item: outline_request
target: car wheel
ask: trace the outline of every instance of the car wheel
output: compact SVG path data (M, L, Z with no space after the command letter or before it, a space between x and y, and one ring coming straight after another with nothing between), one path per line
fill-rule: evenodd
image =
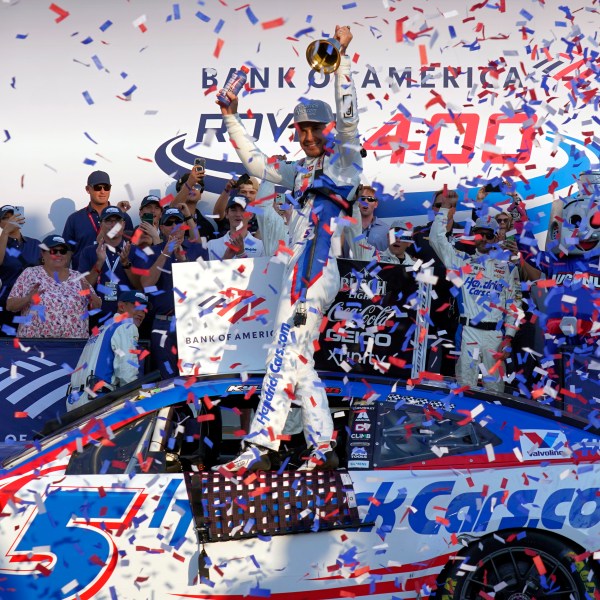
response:
M507 532L501 536L497 534L474 543L461 553L444 579L439 584L437 598L441 600L480 600L484 598L499 600L538 600L542 598L570 598L576 600L594 599L598 585L598 578L587 561L566 545L555 539L536 532Z

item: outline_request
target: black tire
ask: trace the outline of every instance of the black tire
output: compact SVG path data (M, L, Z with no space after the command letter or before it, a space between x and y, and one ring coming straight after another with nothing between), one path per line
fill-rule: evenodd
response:
M479 600L492 597L496 600L538 600L545 598L584 600L595 597L598 586L598 578L586 559L579 557L573 549L551 537L535 531L521 532L506 532L475 542L460 553L450 570L438 584L437 600ZM544 576L540 576L540 569L546 571Z

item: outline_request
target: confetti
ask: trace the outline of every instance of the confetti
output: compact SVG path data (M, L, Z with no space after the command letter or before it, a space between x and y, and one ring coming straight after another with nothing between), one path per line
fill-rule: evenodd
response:
M56 23L59 23L68 17L70 13L56 5L57 4L52 3L49 8L58 15L55 20Z

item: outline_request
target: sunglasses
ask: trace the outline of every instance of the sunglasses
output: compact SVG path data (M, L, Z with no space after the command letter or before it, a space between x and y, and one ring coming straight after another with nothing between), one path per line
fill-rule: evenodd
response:
M172 226L177 225L181 223L181 221L176 219L170 219L166 221L165 221L164 225L167 226Z
M494 232L489 231L475 231L474 233L489 241L493 240L496 237Z
M503 218L499 218L495 220L499 223L508 223L509 221L509 219Z
M106 191L110 191L112 186L110 185L112 184L96 184L92 186L94 190L94 191L98 192L103 190Z
M59 255L57 254L66 255L69 251L70 250L64 247L54 247L56 248L51 248L48 250L49 254L54 255Z
M375 197L369 196L363 196L359 198L361 199L360 200L371 203L376 202L377 202L377 199Z

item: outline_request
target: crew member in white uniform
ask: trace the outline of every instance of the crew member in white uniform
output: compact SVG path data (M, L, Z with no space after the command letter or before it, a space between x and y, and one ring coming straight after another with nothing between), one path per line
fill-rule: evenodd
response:
M71 377L71 382L67 395L67 412L91 401L90 392L94 395L108 392L133 381L139 377L138 342L139 337L138 328L144 319L148 302L147 296L138 291L128 290L120 293L118 300L118 312L100 328L98 334L90 337L83 350L75 370Z
M520 282L517 267L509 261L499 259L489 255L497 241L498 224L492 216L478 218L472 230L475 237L476 254L472 255L457 251L447 238L447 222L454 216L455 207L449 208L443 204L434 219L430 232L430 244L449 271L458 271L453 281L455 285L460 281L458 300L460 318L457 334L457 347L461 348L456 367L456 377L460 385L477 386L479 371L483 376L483 387L501 393L504 389L503 373L504 369L503 361L510 356L510 345L518 327L518 315L522 315Z
M230 138L246 170L252 175L292 190L293 212L289 220L290 247L292 255L285 271L274 327L274 339L268 352L266 373L261 392L261 399L243 448L237 458L223 466L229 471L270 469L268 450L277 450L293 397L302 407L305 434L309 433L312 454L301 469L336 468L337 457L332 449L333 424L326 394L314 367L314 343L318 340L320 322L341 286L337 263L330 255L332 229L347 222L339 217L345 212L351 215L353 198L359 185L362 162L358 132L358 114L355 89L351 76L351 62L345 51L352 38L349 27L336 27L335 36L341 47L341 64L335 75L336 121L328 104L319 100L305 100L294 108L294 126L307 158L292 162L271 159L259 149L246 131L237 113L237 99L231 94L232 104L221 108Z

